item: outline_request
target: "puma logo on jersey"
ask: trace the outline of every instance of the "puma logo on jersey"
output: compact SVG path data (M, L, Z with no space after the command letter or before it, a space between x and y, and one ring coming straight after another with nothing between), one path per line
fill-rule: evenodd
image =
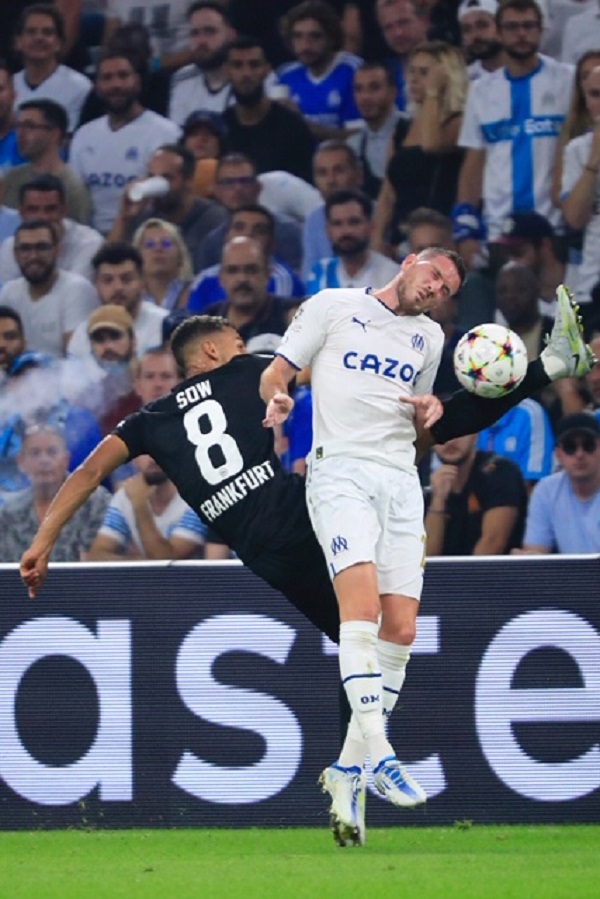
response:
M366 334L366 328L367 324L369 324L371 320L361 321L358 317L354 316L353 316L351 321L354 323L358 324L363 330Z

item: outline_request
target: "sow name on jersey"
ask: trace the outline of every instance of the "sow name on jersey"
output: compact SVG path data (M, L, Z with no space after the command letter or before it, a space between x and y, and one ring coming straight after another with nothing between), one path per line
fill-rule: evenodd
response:
M123 188L125 185L139 177L138 175L124 175L120 173L108 172L99 173L95 172L86 176L85 181L86 186L90 188L103 187L114 187Z
M207 398L212 396L212 388L210 382L203 381L198 384L189 386L175 395L176 402L179 409L184 409Z
M394 380L399 380L404 383L415 385L420 373L412 364L389 357L380 358L377 354L369 353L362 355L355 351L348 351L343 358L343 364L346 369L365 372L370 372Z
M482 131L487 142L492 143L513 140L522 134L535 137L558 137L565 116L546 116L544 117L530 117L520 122L509 120L503 120L482 124Z

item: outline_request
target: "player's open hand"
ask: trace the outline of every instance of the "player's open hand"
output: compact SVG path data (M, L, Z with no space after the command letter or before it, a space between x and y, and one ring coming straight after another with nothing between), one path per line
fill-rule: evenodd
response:
M430 394L415 396L405 396L401 395L399 398L401 402L412 405L415 411L415 425L418 431L422 429L429 428L443 416L443 404L439 398Z
M47 575L48 563L48 557L31 547L23 554L20 564L20 575L28 591L29 599L35 599L37 591L42 585Z
M290 395L283 393L277 393L272 397L267 406L265 417L262 423L264 427L273 427L281 424L286 420L293 408L294 404L294 400Z

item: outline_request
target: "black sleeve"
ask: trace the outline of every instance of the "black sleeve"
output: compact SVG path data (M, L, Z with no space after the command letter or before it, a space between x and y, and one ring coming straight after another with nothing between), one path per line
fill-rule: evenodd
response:
M129 451L130 460L146 452L144 443L145 423L145 417L144 410L142 409L126 417L126 418L119 423L112 433L121 439L126 445Z
M458 391L443 401L444 409L443 416L430 429L436 443L442 444L454 438L478 432L492 425L511 409L549 384L550 380L547 375L539 358L528 364L524 380L511 392L501 397L493 399L482 398L465 390Z

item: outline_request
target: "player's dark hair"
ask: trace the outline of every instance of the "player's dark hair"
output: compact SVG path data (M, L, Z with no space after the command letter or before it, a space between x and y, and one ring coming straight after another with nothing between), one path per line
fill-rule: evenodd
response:
M209 10L218 14L228 26L232 27L232 19L223 3L218 0L196 0L187 8L186 17L188 23L194 13L198 11Z
M64 19L62 13L54 5L50 4L39 3L28 6L21 12L15 30L15 35L21 35L25 29L28 18L33 15L43 15L53 20L54 26L61 43L65 43L66 37Z
M373 203L370 197L358 189L349 189L340 189L333 192L325 201L325 208L326 218L329 219L332 207L352 202L357 202L366 218L371 219L373 211Z
M19 336L23 338L23 327L22 320L18 312L9 306L0 305L0 319L9 319L13 321L19 330Z
M221 332L228 328L235 330L233 326L226 318L220 316L200 315L194 315L186 319L176 327L170 338L171 350L178 366L182 371L186 371L189 346L213 334Z
M178 156L182 162L182 175L186 180L190 180L194 177L196 165L196 161L192 152L187 148L179 144L166 144L159 146L151 155L155 155L160 152L166 152Z
M436 256L442 256L448 258L453 264L459 277L459 289L462 285L466 277L466 267L460 255L455 251L439 247L433 246L425 249L418 253L417 258L422 259L427 259Z
M118 265L128 261L133 262L137 270L141 273L143 268L143 263L141 255L136 248L129 244L125 243L107 243L102 246L92 258L91 263L94 271L97 275L99 269L103 264L114 265Z
M14 233L15 245L17 236L22 232L40 229L46 229L49 233L51 237L51 241L55 246L58 242L58 237L52 224L48 220L36 218L31 220L20 222Z
M340 18L334 8L324 0L304 0L289 11L287 15L283 17L281 24L281 30L287 44L291 47L293 27L297 22L311 19L317 21L327 36L331 50L335 53L343 48L343 30Z
M62 138L68 133L68 118L66 110L61 104L49 99L40 99L27 100L19 105L18 113L31 109L40 112L43 118L45 125L52 128L57 128L60 132Z
M50 173L46 173L37 176L19 186L18 197L19 206L23 203L28 192L38 191L47 193L56 192L59 196L60 201L64 204L66 200L66 193L64 185L59 177Z

